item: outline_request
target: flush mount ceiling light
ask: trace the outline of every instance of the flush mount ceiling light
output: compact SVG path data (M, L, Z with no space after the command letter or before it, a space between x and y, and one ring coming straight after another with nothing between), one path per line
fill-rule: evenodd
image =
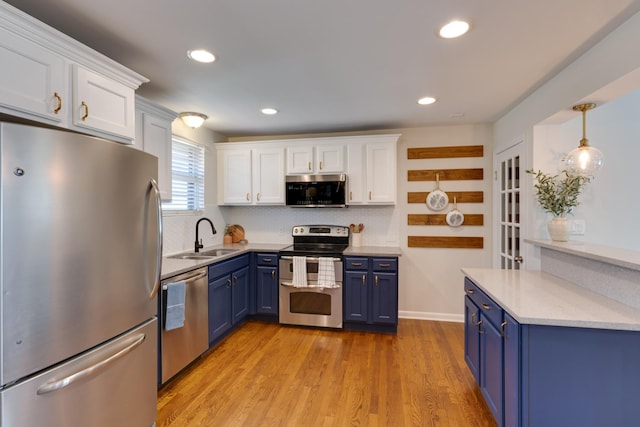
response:
M586 136L586 112L591 109L595 108L597 104L591 103L586 103L573 106L572 110L582 112L582 124L583 136L578 147L571 151L564 160L566 165L569 170L577 174L585 176L591 176L603 165L603 155L601 151L594 147L589 146Z
M210 63L215 61L215 56L210 52L206 50L202 49L197 49L193 50L189 50L186 55L192 60L202 63Z
M458 20L454 20L445 25L440 29L438 33L440 37L449 39L452 38L456 38L461 36L468 32L470 28L470 24L467 22Z
M274 108L268 107L261 109L261 112L266 115L274 115L278 113L278 110Z
M436 102L436 98L428 96L426 97L420 98L417 102L418 104L423 105L428 105L432 104Z
M179 114L180 119L182 120L185 125L194 129L200 127L208 117L204 114L193 112L184 112Z

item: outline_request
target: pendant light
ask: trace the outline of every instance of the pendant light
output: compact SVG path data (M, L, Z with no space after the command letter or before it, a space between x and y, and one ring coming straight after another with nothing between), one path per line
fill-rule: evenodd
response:
M603 165L603 155L601 151L594 147L589 146L586 136L586 112L591 109L595 108L597 104L591 103L586 103L573 106L572 110L582 112L583 128L583 136L578 147L572 150L567 156L564 161L569 171L579 175L587 176L591 176Z

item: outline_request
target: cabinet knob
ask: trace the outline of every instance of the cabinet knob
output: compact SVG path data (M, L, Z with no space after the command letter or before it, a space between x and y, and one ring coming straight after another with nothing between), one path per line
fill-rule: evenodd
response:
M53 110L55 114L58 114L60 111L62 107L62 100L60 96L57 92L54 92L54 98L56 99L57 103L56 108Z

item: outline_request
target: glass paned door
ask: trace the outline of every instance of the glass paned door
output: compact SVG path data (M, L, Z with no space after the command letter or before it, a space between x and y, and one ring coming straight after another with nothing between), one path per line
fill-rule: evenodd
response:
M503 269L520 269L523 261L521 250L521 205L520 200L523 169L522 154L524 142L522 141L497 155L498 167L495 178L497 183L495 194L499 195L498 231L497 235L498 243L498 258L497 267Z

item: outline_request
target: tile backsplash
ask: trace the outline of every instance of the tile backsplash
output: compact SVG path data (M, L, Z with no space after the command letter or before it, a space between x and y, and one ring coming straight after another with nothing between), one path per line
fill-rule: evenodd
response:
M246 239L254 243L274 243L290 244L292 240L291 231L294 225L314 224L335 225L363 224L362 245L389 246L399 246L399 209L395 206L376 206L340 208L294 208L278 206L268 207L223 207L211 206L200 216L186 215L168 215L164 217L164 253L169 254L191 249L195 239L195 225L198 219L205 216L213 221L218 232L215 236L211 236L208 224L201 224L200 235L205 246L221 244L225 224L241 224L245 230Z

